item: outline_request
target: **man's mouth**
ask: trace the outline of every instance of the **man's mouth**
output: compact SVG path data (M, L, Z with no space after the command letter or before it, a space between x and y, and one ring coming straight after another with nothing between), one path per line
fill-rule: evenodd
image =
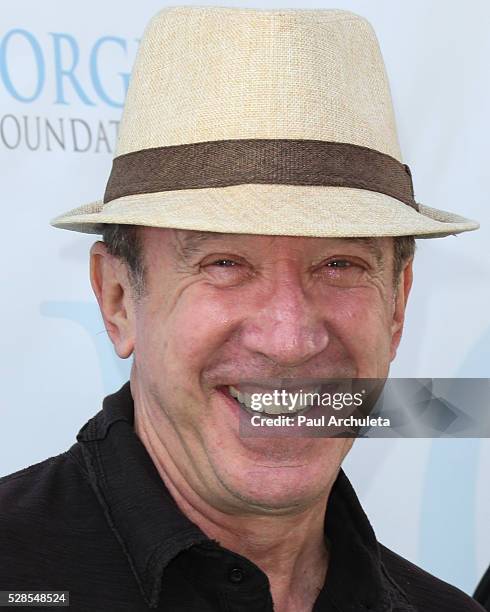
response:
M248 388L247 391L238 389L235 385L228 385L220 388L228 396L232 398L246 411L251 414L264 413L271 415L295 415L304 413L311 409L315 405L315 394L319 393L321 389L321 385L313 388L292 390L278 389L270 389L266 390L262 388L255 390Z

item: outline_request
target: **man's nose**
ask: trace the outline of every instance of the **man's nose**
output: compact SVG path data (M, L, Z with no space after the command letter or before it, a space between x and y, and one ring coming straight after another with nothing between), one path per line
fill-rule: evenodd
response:
M276 281L262 302L259 310L249 315L242 336L242 341L245 348L252 352L259 353L278 364L284 366L298 366L308 361L321 352L328 346L329 338L325 318L319 310L318 305L314 303L312 297L307 295L298 279L289 278Z

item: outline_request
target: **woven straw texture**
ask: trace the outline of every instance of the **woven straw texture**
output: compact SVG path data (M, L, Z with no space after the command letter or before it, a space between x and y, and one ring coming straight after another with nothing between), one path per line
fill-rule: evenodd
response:
M402 161L387 77L379 46L371 25L363 18L347 11L290 9L274 10L179 6L166 8L155 16L147 26L136 58L120 127L116 156L159 147L233 139L312 139L361 145ZM422 205L419 213L389 195L363 189L326 186L244 184L212 188L184 189L127 195L104 204L97 202L74 209L50 221L56 227L90 233L100 233L104 223L127 223L153 226L240 233L330 236L416 235L420 237L435 237L476 229L479 223Z
M300 138L353 143L375 149L400 159L390 95L377 41L369 22L352 14L339 11L269 11L217 8L197 9L189 7L164 10L151 21L143 38L125 108L116 155L153 147L211 140L249 138Z

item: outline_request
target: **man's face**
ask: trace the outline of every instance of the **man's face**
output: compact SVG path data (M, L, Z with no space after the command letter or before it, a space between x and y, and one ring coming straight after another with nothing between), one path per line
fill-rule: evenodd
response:
M150 421L168 456L169 473L180 475L193 490L216 507L229 511L276 511L302 507L320 497L330 485L353 441L333 438L278 438L240 437L238 425L239 404L229 395L229 386L240 388L241 381L256 382L258 392L266 379L340 378L349 377L377 378L386 376L400 338L405 304L410 282L410 266L406 269L397 290L393 282L393 239L346 239L220 234L142 227L147 287L146 295L128 309L128 321L122 336L112 335L120 356L135 355L131 382L138 409L136 420Z

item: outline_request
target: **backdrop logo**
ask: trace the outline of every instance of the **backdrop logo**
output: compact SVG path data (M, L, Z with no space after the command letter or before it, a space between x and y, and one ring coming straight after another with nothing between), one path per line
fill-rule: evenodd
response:
M72 34L53 31L41 37L26 29L15 28L6 32L0 40L0 80L4 96L12 101L12 106L26 105L26 112L11 112L0 115L0 143L7 149L25 148L34 151L47 151L60 150L78 152L112 152L117 136L118 114L108 120L101 120L100 116L111 110L122 108L129 83L131 67L139 40L135 39L128 40L117 36L107 35L91 40L79 40ZM44 110L47 104L59 109L77 106L77 116L64 116L53 117L49 112L43 115L33 112L37 102ZM94 122L94 109L98 111Z

